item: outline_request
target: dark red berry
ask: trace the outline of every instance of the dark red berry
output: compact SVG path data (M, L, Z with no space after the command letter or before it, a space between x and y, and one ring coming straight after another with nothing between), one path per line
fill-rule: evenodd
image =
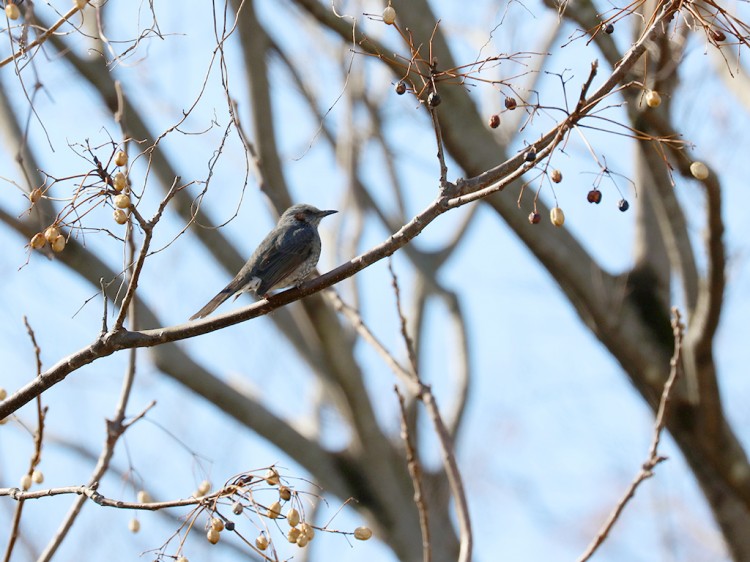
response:
M724 32L722 30L718 29L715 29L711 30L711 35L715 42L721 42L726 40L726 36Z
M489 127L493 129L497 128L500 124L500 116L496 114L494 114L489 118L488 123Z
M403 95L406 91L406 84L402 81L400 81L396 84L395 89L397 95Z
M588 202L598 204L601 202L602 198L602 193L597 189L592 189L592 190L588 192L587 197Z
M618 209L622 212L626 212L629 208L629 204L627 200L623 199L621 199L618 204Z
M225 523L225 529L228 531L233 531L235 528L235 524L233 521L229 520L228 519Z
M514 110L517 106L517 104L516 100L512 97L506 97L504 102L506 109L510 110Z
M606 23L608 24L603 24L603 28L604 32L608 34L612 34L614 31L614 25L611 23Z
M532 148L531 147L524 155L524 160L527 162L531 162L535 161L536 157L536 151Z
M538 224L541 220L541 216L539 213L533 212L531 214L530 212L528 219L531 224Z

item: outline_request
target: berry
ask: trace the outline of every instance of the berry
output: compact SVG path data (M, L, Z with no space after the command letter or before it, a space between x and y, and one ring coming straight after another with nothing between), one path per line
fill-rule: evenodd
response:
M629 204L627 200L623 199L621 199L618 204L618 209L622 212L626 212L629 208Z
M706 165L700 161L696 161L690 164L690 171L693 176L694 177L699 180L703 180L707 179L709 175L709 171Z
M598 204L601 202L602 198L602 193L597 189L592 189L592 190L588 192L587 197L588 202L591 203Z
M500 116L496 114L494 114L488 119L488 124L490 128L495 129L500 125Z
M506 97L504 102L506 109L510 110L514 110L517 106L517 104L516 100L512 97Z
M532 162L536 160L536 152L534 148L530 148L524 155L524 160L527 162Z
M532 212L531 214L530 212L528 219L531 224L538 224L541 220L541 216L540 214L536 212Z
M384 9L382 17L384 22L388 25L392 25L395 21L396 17L396 12L393 7L389 5Z
M400 81L396 84L395 89L397 95L403 95L406 91L406 84L402 81Z
M8 3L5 7L5 12L8 19L13 20L17 20L20 16L20 11L18 7L15 3Z
M658 107L661 103L661 97L659 93L653 90L648 90L645 97L646 103L649 107L654 108Z
M558 207L553 207L550 212L550 219L553 225L557 227L563 226L565 219L562 209Z
M428 97L427 102L429 107L434 108L438 106L442 101L441 96L436 92L431 92Z
M354 537L358 540L364 541L369 539L372 535L372 531L367 527L357 527L354 532Z
M119 167L124 166L127 164L128 160L128 156L126 152L121 150L115 154L114 161L115 165Z
M557 169L553 169L551 173L550 174L550 178L553 183L559 183L562 181L563 177L561 171Z
M603 28L604 32L608 34L612 34L614 31L614 25L611 23L605 23L607 24L603 24Z

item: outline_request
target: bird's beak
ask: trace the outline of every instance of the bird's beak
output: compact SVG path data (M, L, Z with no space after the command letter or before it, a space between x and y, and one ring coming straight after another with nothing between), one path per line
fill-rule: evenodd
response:
M321 210L323 211L319 211L318 216L321 218L334 214L338 212L337 210Z

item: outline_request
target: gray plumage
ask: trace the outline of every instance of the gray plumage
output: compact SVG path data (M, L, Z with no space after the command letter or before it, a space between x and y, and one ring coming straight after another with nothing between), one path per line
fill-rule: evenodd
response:
M265 238L231 282L199 311L189 318L193 320L207 316L232 295L236 298L244 292L254 292L260 296L264 296L272 290L300 284L314 269L319 259L321 251L321 241L317 228L322 218L338 211L332 210L320 210L308 204L298 204L287 209L281 216L276 226Z

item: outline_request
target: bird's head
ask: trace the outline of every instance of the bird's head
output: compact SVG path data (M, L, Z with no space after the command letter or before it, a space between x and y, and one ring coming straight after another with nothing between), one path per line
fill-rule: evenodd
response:
M320 210L311 205L305 204L297 204L287 209L282 215L279 222L290 222L294 221L301 222L305 222L315 226L319 224L322 218L337 212L336 210Z

